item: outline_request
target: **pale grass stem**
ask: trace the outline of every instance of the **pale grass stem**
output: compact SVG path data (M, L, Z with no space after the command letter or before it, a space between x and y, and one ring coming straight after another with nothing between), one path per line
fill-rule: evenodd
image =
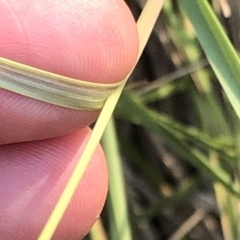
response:
M108 122L116 105L127 80L130 75L132 71L131 71L121 84L108 98L102 110L96 123L92 133L81 157L78 162L64 190L50 216L38 238L38 240L50 240L63 216L74 193L79 184L86 169L90 161L92 155L101 138L101 137ZM139 54L138 59L139 59L148 40L155 23L163 6L164 0L148 0L138 20L137 25L140 42Z

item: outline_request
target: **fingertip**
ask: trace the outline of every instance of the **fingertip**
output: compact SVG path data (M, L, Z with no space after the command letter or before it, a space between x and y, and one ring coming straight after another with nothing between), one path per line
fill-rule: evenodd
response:
M81 111L64 108L19 95L3 89L0 89L0 106L0 115L2 128L0 128L0 145L19 142L38 140L53 138L69 134L92 123L99 116L99 111Z
M138 35L135 22L127 6L123 0L51 0L10 0L8 1L0 1L0 22L5 24L0 24L0 56L45 70L70 77L94 82L109 83L121 81L133 67L136 61L138 52ZM9 143L44 139L56 137L71 133L80 127L84 127L95 121L98 116L99 112L75 111L48 104L35 100L4 90L0 89L0 111L1 122L4 127L0 129L0 145Z
M12 0L0 2L0 22L6 23L0 25L0 45L1 43L0 55L32 66L56 73L75 78L95 82L102 82L107 83L121 81L133 67L136 61L138 50L138 36L135 22L127 6L123 0L67 0L63 1L55 0L51 1L43 0Z
M0 151L1 158L0 165L0 189L1 193L0 206L0 239L16 239L20 236L22 237L18 239L36 239L42 229L65 186L85 146L91 130L86 128L68 136L49 140L1 146ZM90 229L98 217L105 201L107 190L107 170L104 155L100 147L98 147L70 204L54 236L54 239L81 239Z

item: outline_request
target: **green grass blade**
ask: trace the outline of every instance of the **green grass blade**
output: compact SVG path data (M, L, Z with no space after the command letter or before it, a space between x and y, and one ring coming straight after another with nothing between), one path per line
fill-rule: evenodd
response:
M174 131L174 135L178 137L181 141L190 142L199 145L207 151L214 150L220 154L224 159L230 163L234 163L235 159L234 142L232 138L223 136L219 137L212 137L206 133L198 130L197 128L191 127L186 126L172 119L166 115L160 113L156 113L155 119L159 122L159 124L166 126L165 127ZM128 109L124 107L121 101L118 106L116 114L118 116L131 121L138 125L139 120L139 116L131 114ZM143 123L144 126L147 127L147 123L145 124ZM137 98L133 95L130 95L134 98ZM140 97L139 100L143 100Z
M123 104L129 113L138 117L138 124L143 126L155 133L159 135L168 146L175 150L180 156L192 163L204 172L208 174L212 179L219 181L231 192L237 195L240 195L240 193L238 190L238 186L233 183L229 174L225 171L217 166L210 163L207 156L192 147L189 146L178 138L173 129L171 130L163 124L158 120L158 113L150 109L143 104L137 97L131 96L131 93L123 92L121 99L121 104Z
M115 240L131 240L132 238L131 227L129 223L129 219L128 215L126 195L125 191L123 171L121 161L121 159L118 148L118 143L113 119L110 119L102 138L102 143L107 161L108 165L109 177L109 212L110 220L109 218L110 226L110 235L111 235L110 239Z
M240 119L240 101L239 97L240 93L240 62L239 58L237 54L225 33L222 27L210 6L206 0L180 0L179 2L189 18L195 29L197 36L208 59L225 92L235 111Z

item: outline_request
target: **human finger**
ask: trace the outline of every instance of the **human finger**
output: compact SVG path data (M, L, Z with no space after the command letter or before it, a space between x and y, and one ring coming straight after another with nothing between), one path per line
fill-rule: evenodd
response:
M1 211L0 218L0 239L8 240L13 239L17 240L24 239L35 240L40 233L68 180L85 146L90 134L89 128L84 128L68 136L45 140L26 143L22 143L0 146L0 193L1 191L0 206ZM66 239L68 240L81 239L90 229L93 224L99 216L105 200L107 188L107 171L103 153L100 147L98 147L70 204L55 234L53 239L62 240Z
M134 20L124 1L120 0L66 0L62 1L56 0L51 1L43 0L11 0L0 2L0 22L4 22L0 27L0 56L48 71L66 76L93 82L107 83L118 82L128 73L135 63L138 51L138 39L136 27ZM60 136L74 131L93 122L98 117L99 111L77 111L56 106L18 95L0 88L0 101L4 104L0 104L0 115L3 128L0 128L0 144L50 138Z

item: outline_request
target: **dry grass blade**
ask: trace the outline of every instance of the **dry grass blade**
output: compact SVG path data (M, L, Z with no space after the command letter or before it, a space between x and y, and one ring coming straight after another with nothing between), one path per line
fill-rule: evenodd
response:
M108 240L107 235L104 229L104 227L100 218L99 218L92 228L91 232L90 233L92 239L104 240Z
M46 240L51 239L61 219L64 214L67 207L76 189L79 184L87 166L94 151L101 138L102 135L115 107L123 89L128 78L131 73L129 74L120 86L116 89L114 93L110 95L105 104L96 123L96 124L88 142L82 156L73 172L71 177L68 182L60 198L41 233L38 238L38 240ZM138 60L141 55L160 12L163 6L164 0L148 0L138 21L137 25L139 36L140 42L140 46Z
M169 239L170 240L180 240L186 237L187 233L188 233L201 221L202 221L205 215L205 212L201 209L197 209L194 214L177 230Z

